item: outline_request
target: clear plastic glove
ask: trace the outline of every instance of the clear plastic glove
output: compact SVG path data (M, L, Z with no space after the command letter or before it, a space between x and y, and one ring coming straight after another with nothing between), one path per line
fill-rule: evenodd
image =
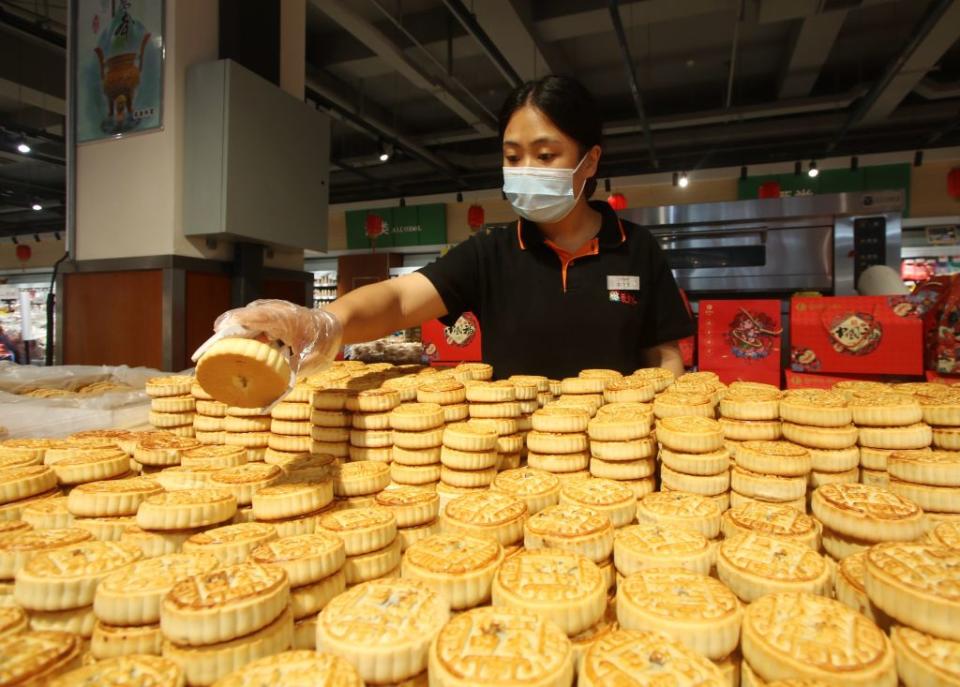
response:
M244 307L230 310L219 316L214 325L214 335L201 345L191 358L195 363L213 343L227 337L253 338L281 348L286 353L293 375L307 375L328 366L335 358L341 346L342 336L342 326L337 317L328 311L303 307L283 300L265 299L255 301Z

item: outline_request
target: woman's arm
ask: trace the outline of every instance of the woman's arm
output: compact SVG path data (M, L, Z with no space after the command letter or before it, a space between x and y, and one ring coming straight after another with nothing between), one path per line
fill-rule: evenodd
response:
M648 348L644 350L644 357L648 366L653 367L662 367L668 369L677 377L681 376L685 371L678 341L670 341Z
M369 341L380 338L398 330L412 327L447 314L447 309L437 290L428 278L417 272L356 289L330 304L326 309L338 318L343 328L343 343L348 344Z

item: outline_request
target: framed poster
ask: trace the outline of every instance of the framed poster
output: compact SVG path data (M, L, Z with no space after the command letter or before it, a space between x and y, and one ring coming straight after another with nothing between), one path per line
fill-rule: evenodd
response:
M122 136L162 128L164 44L164 20L166 0L77 0L74 21L75 50L76 134L78 143Z

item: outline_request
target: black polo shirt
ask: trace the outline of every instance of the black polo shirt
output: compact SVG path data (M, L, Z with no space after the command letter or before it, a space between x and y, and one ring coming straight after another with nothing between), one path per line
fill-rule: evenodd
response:
M628 374L644 365L643 352L646 348L692 335L693 328L672 274L656 241L646 229L620 219L605 201L593 201L591 207L603 214L599 234L573 255L547 240L534 223L522 220L508 228L482 230L451 249L448 253L419 271L433 283L447 307L449 321L455 321L463 312L472 311L481 324L483 360L493 365L497 379L516 374L539 374L556 379L575 375L584 368L609 368Z

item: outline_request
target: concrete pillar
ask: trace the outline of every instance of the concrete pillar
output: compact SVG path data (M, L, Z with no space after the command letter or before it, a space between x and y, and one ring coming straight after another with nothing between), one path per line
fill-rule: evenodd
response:
M237 55L223 54L224 38L220 31L226 26L233 46L244 56L267 50L266 62L274 65L273 81L298 98L303 98L306 0L261 0L249 5L232 4L235 0L166 0L163 127L158 130L80 145L76 152L76 237L72 260L58 280L57 362L76 364L132 364L177 371L189 366L189 354L210 334L214 317L234 304L233 278L242 265L235 261L236 247L227 241L185 236L182 217L186 69L193 64ZM303 272L303 252L263 248L258 295L305 301L313 286L309 275ZM248 12L274 11L276 18L274 35L265 35L256 21L233 12L238 6ZM231 15L226 23L222 22L221 7Z

